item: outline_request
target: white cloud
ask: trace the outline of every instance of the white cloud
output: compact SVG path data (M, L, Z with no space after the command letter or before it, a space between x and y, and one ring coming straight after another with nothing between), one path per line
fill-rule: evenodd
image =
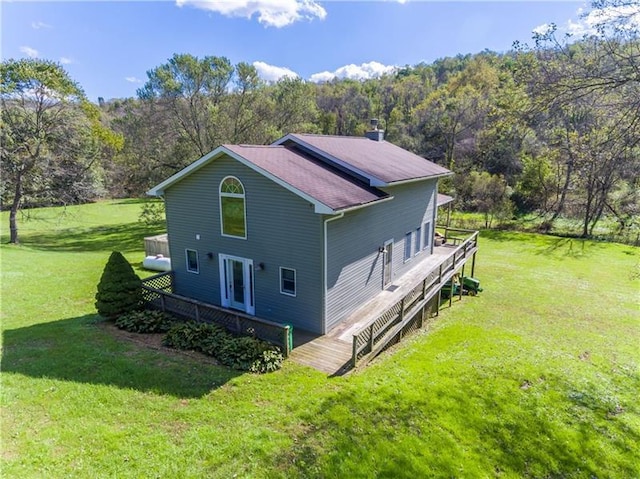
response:
M569 20L564 28L568 34L576 36L591 35L598 33L598 27L605 25L619 24L621 28L634 29L640 28L640 3L630 3L625 5L615 6L610 6L603 8L596 8L583 15L583 9L580 8L577 13L582 17L577 21Z
M127 82L134 83L143 83L143 81L134 76L129 76L125 77L125 79Z
M312 20L316 18L322 19L326 18L326 10L314 0L176 0L177 6L191 5L198 8L219 13L225 16L251 18L257 14L258 21L266 26L280 28L301 20Z
M543 36L550 32L554 27L553 25L546 23L535 27L532 31L532 33Z
M264 62L258 61L254 61L253 65L256 69L260 77L265 80L271 82L275 82L279 80L284 77L295 78L300 76L289 68L270 65Z
M59 60L62 65L67 65L73 63L73 61L71 58L62 56L64 57L60 57L60 60Z
M52 26L44 22L40 21L34 21L30 24L33 29L52 28Z
M27 56L31 58L35 58L39 56L39 52L35 49L28 46L22 46L18 49Z
M333 72L326 71L313 74L310 78L310 81L315 82L326 82L336 78L344 79L345 78L363 80L378 77L387 74L393 73L397 67L384 65L375 61L364 63L360 65L351 64L339 68Z

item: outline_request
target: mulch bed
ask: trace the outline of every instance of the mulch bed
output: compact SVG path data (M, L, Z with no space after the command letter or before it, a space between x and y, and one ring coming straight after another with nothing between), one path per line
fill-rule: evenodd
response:
M190 351L174 349L163 345L162 343L165 333L155 333L143 334L130 332L117 328L113 322L103 320L96 323L97 326L110 334L118 340L130 342L144 348L159 351L167 355L174 355L190 357L199 361L215 365L221 365L212 357L196 351Z

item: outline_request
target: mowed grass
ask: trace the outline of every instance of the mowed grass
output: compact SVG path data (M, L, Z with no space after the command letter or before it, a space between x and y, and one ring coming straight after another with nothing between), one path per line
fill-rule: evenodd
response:
M64 218L56 208L33 211L31 220L22 222L22 245L0 245L2 276L2 477L55 477L257 477L336 477L511 477L640 478L640 254L635 247L526 234L483 232L476 270L485 292L442 309L426 328L376 359L369 367L338 379L289 362L278 372L262 376L243 374L180 354L169 354L117 338L107 329L93 308L95 288L110 251L119 249L137 267L143 256L143 236L162 232L162 224L147 228L136 221L140 205L131 200L67 208ZM7 217L3 213L1 228L6 243Z

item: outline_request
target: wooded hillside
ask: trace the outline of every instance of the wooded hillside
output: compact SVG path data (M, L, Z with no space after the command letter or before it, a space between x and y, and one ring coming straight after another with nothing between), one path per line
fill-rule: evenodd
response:
M502 218L534 212L544 218L543 227L550 230L559 216L579 218L582 226L576 233L589 237L602 217L614 217L620 230L640 230L640 42L637 25L623 14L604 19L593 33L580 39L557 37L553 26L543 35L536 35L534 46L514 45L514 50L500 55L489 51L400 68L394 74L364 81L336 80L320 85L286 77L275 83L262 82L253 66L246 63L233 64L225 57L178 54L147 72L147 80L135 98L99 100L100 128L95 124L96 117L88 113L69 122L59 119L62 112L69 117L68 103L80 109L80 92L73 90L75 100L49 94L55 87L42 78L17 90L16 75L30 75L24 68L16 73L15 60L2 62L2 207L10 209L33 205L88 201L101 197L142 196L146 190L222 143L267 144L291 131L341 135L364 135L371 118L378 118L388 140L453 170L457 174L441 188L456 198L456 208ZM607 0L596 2L594 8L624 6L625 1ZM64 121L65 129L42 130L42 123ZM64 72L61 66L48 64L48 68ZM83 187L56 187L67 183ZM74 142L70 149L64 139ZM36 65L38 60L22 60Z

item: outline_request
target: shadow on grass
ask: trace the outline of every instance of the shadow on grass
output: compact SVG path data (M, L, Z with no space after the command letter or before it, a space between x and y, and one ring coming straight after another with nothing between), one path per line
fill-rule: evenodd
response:
M413 385L404 390L400 387L381 388L364 394L356 388L335 394L304 418L308 426L290 449L282 453L275 462L286 464L292 477L358 477L365 471L376 471L375 476L382 478L455 477L636 477L639 471L634 463L632 449L640 440L640 436L624 423L612 418L602 404L582 406L577 412L569 399L551 407L536 399L536 392L524 391L515 384L512 392L495 392L459 378L455 388L442 387L436 392L430 390L438 384L432 381ZM370 455L363 451L376 451Z
M606 243L576 237L544 235L535 233L525 233L508 231L488 230L482 230L480 241L487 239L498 242L506 242L514 244L518 243L531 245L537 255L554 256L572 258L586 257L596 250L605 247Z
M4 373L17 373L36 378L51 378L82 383L107 385L122 388L186 398L202 397L242 373L227 368L203 361L175 352L156 350L116 337L103 326L96 315L88 315L79 317L3 331L2 369Z
M77 228L45 233L37 233L26 235L21 239L22 244L34 249L53 251L81 252L102 251L110 251L117 250L123 252L138 251L144 248L144 237L158 234L163 231L165 227L164 223L149 225L141 223L130 223L124 224L78 229Z

